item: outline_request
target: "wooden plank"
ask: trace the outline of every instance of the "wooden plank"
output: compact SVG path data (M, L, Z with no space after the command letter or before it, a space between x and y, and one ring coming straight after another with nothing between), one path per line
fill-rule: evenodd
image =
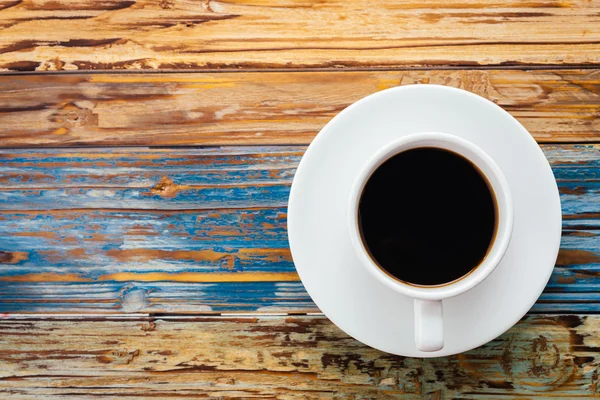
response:
M318 312L299 281L288 248L286 225L289 188L297 165L305 148L300 146L238 147L191 149L86 149L0 150L0 312L11 313L93 312L114 313ZM600 249L598 242L600 207L600 145L544 145L543 149L551 164L559 184L564 218L563 238L558 262L548 287L534 308L533 312L600 312L600 286L596 278L600 270Z
M324 317L267 318L195 318L175 320L149 319L145 321L5 320L0 321L0 391L3 399L72 398L86 399L97 398L194 398L327 399L352 398L359 399L428 398L492 399L583 398L598 397L599 342L600 316L542 315L527 317L503 335L478 349L452 357L421 359L398 357L369 348L346 335Z
M519 120L539 142L571 142L598 141L600 136L600 69L576 70L448 70L336 72L298 72L159 74L97 74L13 76L0 76L0 146L9 147L99 145L140 146L248 144L308 144L320 129L336 114L354 101L379 90L400 85L419 83L441 84L466 89L496 102Z
M303 0L285 0L274 3L262 0L217 1L131 0L78 1L62 0L1 0L0 5L0 25L3 31L0 41L0 68L10 71L108 69L289 68L389 67L443 65L468 65L586 64L599 62L600 33L598 13L600 5L597 1L575 0L567 2L554 0L520 1L445 1L381 0L374 4L356 0L336 0L316 3Z
M295 277L296 281L259 282L261 281L227 282L159 281L154 278L148 282L132 281L96 281L88 282L52 281L45 277L43 281L11 282L0 282L0 313L33 314L57 313L62 314L129 314L133 313L186 314L253 313L267 314L272 313L294 313L319 312L302 285ZM250 279L258 279L252 275Z

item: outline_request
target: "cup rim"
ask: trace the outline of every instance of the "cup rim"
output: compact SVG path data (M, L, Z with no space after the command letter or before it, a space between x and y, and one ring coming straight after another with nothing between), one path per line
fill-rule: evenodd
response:
M509 186L503 173L490 156L473 143L452 134L439 132L421 132L409 135L391 142L382 148L367 161L358 174L352 187L348 212L348 223L352 244L361 262L374 277L390 288L400 293L413 298L425 300L440 300L456 296L469 290L476 286L488 277L501 261L508 247L512 233L513 223L513 204ZM361 195L366 183L374 171L387 160L393 156L407 150L422 147L433 147L447 150L459 154L474 164L485 177L494 193L497 213L497 224L494 240L482 262L466 275L453 281L439 285L426 286L406 283L390 275L373 260L365 246L361 236L358 218L358 208Z

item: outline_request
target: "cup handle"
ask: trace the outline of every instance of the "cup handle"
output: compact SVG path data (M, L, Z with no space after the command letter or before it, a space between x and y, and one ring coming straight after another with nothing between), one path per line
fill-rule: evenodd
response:
M440 350L444 347L443 332L443 306L441 300L426 300L414 299L415 340L416 346L420 351L427 352L431 352Z

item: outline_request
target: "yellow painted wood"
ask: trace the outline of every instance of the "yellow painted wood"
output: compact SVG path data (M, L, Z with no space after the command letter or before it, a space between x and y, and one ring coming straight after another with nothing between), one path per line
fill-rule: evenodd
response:
M307 144L332 117L350 104L369 94L391 87L417 83L439 84L462 88L478 94L498 104L520 121L539 142L583 142L600 140L600 69L577 69L573 70L432 70L412 71L209 73L169 74L87 74L63 75L0 76L0 146L20 147L97 145L136 146L263 144Z
M432 66L591 64L600 61L599 48L600 34L599 3L595 0L537 0L531 1L431 0L416 2L412 0L380 0L373 2L350 0L313 1L301 0L268 1L264 0L203 1L181 0L80 0L0 0L0 68L6 71L23 71L124 69L128 70L222 68L318 68Z

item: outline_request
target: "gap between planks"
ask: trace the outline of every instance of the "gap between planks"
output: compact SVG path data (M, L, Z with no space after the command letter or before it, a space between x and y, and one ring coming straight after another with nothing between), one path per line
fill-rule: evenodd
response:
M316 312L299 313L291 312L276 312L270 313L266 312L262 313L257 312L239 313L231 312L233 313L195 313L191 314L163 313L141 313L119 314L100 314L78 313L38 314L24 314L16 313L0 314L0 321L15 320L25 321L30 320L34 321L39 320L54 320L61 321L82 320L89 321L100 320L104 321L133 320L137 321L158 320L165 320L176 321L183 320L187 321L213 319L233 318L232 319L274 318L313 317L317 318L321 317L326 318L325 314Z
M290 73L338 72L379 72L390 71L394 72L411 71L423 71L436 70L440 71L471 70L518 70L522 71L535 70L560 70L583 69L595 69L600 68L600 63L579 63L554 65L536 64L520 64L516 63L509 65L442 65L394 67L361 67L303 68L266 68L238 69L233 68L209 69L175 69L153 70L124 70L114 69L45 71L1 71L0 76L73 75L96 75L113 74L117 75L138 74L160 75L177 74L186 74L249 73L281 72Z
M69 146L20 147L16 146L0 146L0 151L11 150L36 152L50 150L62 150L75 151L79 150L84 151L90 150L98 152L105 151L117 151L121 150L126 151L177 150L198 150L211 149L234 148L251 148L272 146L277 147L294 149L294 148L305 151L310 144L286 144L280 145L276 144L272 145L243 144L203 145L172 145L166 146L162 145L156 146L130 146L124 145L118 146L96 145ZM548 145L556 146L565 145L600 145L600 140L594 141L586 141L574 140L572 141L555 141L546 143L542 142L537 142L539 146Z
M223 313L158 313L100 314L86 313L26 314L16 313L0 314L0 321L38 321L42 320L63 321L120 321L124 320L139 321L153 321L157 320L174 321L200 321L230 319L266 319L299 318L307 317L328 319L324 313L318 312L270 312L249 312L247 313L239 312ZM546 315L550 316L565 315L565 311L545 311L540 314L527 312L521 319L528 317L540 317ZM572 313L578 317L595 316L600 315L600 312L587 311L584 313Z

